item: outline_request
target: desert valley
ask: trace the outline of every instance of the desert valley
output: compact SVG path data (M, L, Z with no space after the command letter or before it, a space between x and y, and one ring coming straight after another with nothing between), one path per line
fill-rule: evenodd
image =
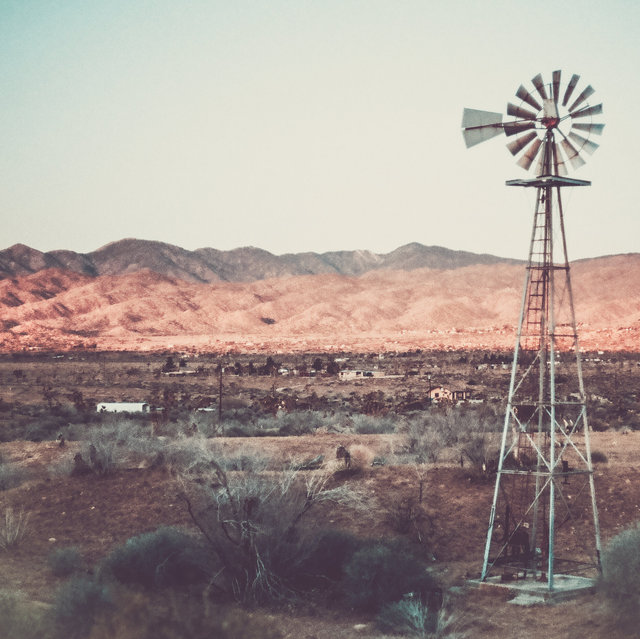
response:
M0 570L5 584L0 593L0 637L99 638L301 637L307 639L406 636L453 638L630 637L628 629L602 588L556 604L513 605L509 591L471 588L468 581L479 576L495 476L495 461L503 421L525 263L413 244L382 256L365 251L277 256L257 249L187 251L167 244L125 239L86 255L63 251L43 253L19 244L0 252ZM571 265L594 455L596 493L604 546L640 519L640 348L640 254L627 254L583 260ZM578 517L561 540L580 553L593 532L587 518ZM560 374L557 392L569 393Z
M85 256L62 250L45 254L19 245L0 251L1 351L41 348L155 351L170 349L199 352L405 351L415 349L512 349L525 269L522 262L411 244L383 256L363 251L277 256L254 248L225 252L202 249L193 252L157 242L122 240ZM630 254L582 260L571 266L582 347L591 350L635 350L640 332L640 254Z

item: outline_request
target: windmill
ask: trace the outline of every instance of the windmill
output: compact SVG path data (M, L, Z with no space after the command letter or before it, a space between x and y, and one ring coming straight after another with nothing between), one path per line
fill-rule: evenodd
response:
M595 90L589 85L578 92L580 76L573 74L564 87L561 71L553 71L551 83L544 83L541 73L533 78L531 91L522 84L515 93L520 103L507 103L508 120L504 122L502 114L465 108L461 127L467 148L505 133L509 150L517 159L517 165L528 171L535 166L533 178L509 180L506 185L535 188L536 197L532 231L494 491L484 552L481 580L526 580L544 585L549 592L561 588L570 575L593 575L600 567L600 538L582 368L566 244L561 192L564 187L588 186L590 182L568 177L568 165L575 170L585 163L584 154L592 154L598 146L591 138L601 135L604 125L593 122L593 117L602 113L602 105L588 103Z

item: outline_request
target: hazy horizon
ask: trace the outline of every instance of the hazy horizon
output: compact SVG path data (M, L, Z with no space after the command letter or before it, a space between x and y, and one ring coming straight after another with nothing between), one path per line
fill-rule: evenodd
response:
M468 107L504 113L520 84L531 87L530 79L539 72L548 83L554 69L581 75L580 86L594 86L593 104L604 102L602 145L572 177L593 181L589 188L563 190L569 255L573 259L636 251L640 230L635 183L636 153L640 140L630 107L639 93L635 79L640 58L640 5L626 0L529 4L500 0L489 3L362 0L312 2L197 2L186 5L169 0L101 3L8 0L0 5L0 108L0 196L5 244L22 243L45 252L65 248L83 253L128 236L173 243L189 250L209 246L225 250L252 245L276 254L362 249L384 254L410 242L519 259L526 258L535 198L530 189L505 188L505 180L526 176L506 149L504 135L467 151L460 132L462 109Z

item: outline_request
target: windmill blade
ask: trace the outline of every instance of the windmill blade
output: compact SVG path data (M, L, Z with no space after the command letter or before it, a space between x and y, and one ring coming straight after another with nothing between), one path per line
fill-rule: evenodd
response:
M502 121L502 114L473 109L465 108L463 112L462 126L463 128L463 135L467 148L468 148L499 135L503 132Z
M573 131L569 131L569 138L575 142L577 146L579 151L584 149L588 154L592 155L599 146L599 145L578 134Z
M589 116L594 115L601 114L603 111L602 102L601 104L590 107L586 107L570 114L571 118L576 118Z
M537 178L543 174L544 166L544 162L545 156L547 152L547 142L543 142L542 151L539 155L538 160L536 165L535 174Z
M537 138L537 132L532 131L521 137L518 138L507 144L507 147L511 153L515 156L533 140Z
M569 108L569 112L573 112L577 107L595 92L591 85L588 85L576 99L573 103Z
M563 96L562 106L566 106L566 105L572 94L580 78L580 76L574 73L571 78L565 91L564 98Z
M585 161L581 157L578 152L565 137L560 143L573 169L579 168L585 164Z
M590 134L593 133L598 135L602 135L603 129L605 125L603 124L588 123L584 123L574 122L571 127L579 130L584 131Z
M565 161L561 152L559 144L555 143L553 148L555 152L554 155L554 166L556 175L563 176L567 176L568 172Z
M507 114L512 116L527 120L536 120L537 114L530 111L521 107L515 105L511 103L508 103L507 108Z
M561 79L561 70L553 71L552 78L553 100L557 104L559 100L559 91Z
M544 84L541 73L532 78L532 82L538 92L540 96L543 100L548 98Z
M533 129L537 126L535 122L525 121L515 121L517 122L505 123L503 124L504 132L509 137L523 132L527 130Z
M541 106L523 85L520 85L516 93L516 96L531 106L536 109L537 112L543 108Z
M526 170L529 170L542 144L542 140L536 137L536 138L525 152L517 162L517 165L521 167Z

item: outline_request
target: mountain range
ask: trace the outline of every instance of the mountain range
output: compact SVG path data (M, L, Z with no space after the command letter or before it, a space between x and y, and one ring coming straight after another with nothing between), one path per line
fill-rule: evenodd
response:
M202 248L192 251L162 242L131 239L124 239L104 246L92 252L84 254L66 250L42 252L19 243L0 252L0 279L32 274L52 267L94 277L104 275L123 275L147 269L154 272L188 282L248 282L277 277L324 274L328 273L357 276L373 270L414 270L418 268L450 269L479 264L515 263L514 261L485 254L479 254L414 243L408 244L384 255L363 250L316 253L311 252L286 254L278 256L259 248L247 247L224 251L211 248Z
M254 351L258 352L362 350L367 351L404 350L419 348L513 348L525 267L522 262L413 243L386 254L358 251L275 255L255 247L223 251L207 248L190 251L164 243L126 239L84 255L64 250L45 253L18 244L0 252L0 350L93 348L112 350ZM582 346L588 349L638 349L640 333L640 253L582 260L572 264L571 272Z

